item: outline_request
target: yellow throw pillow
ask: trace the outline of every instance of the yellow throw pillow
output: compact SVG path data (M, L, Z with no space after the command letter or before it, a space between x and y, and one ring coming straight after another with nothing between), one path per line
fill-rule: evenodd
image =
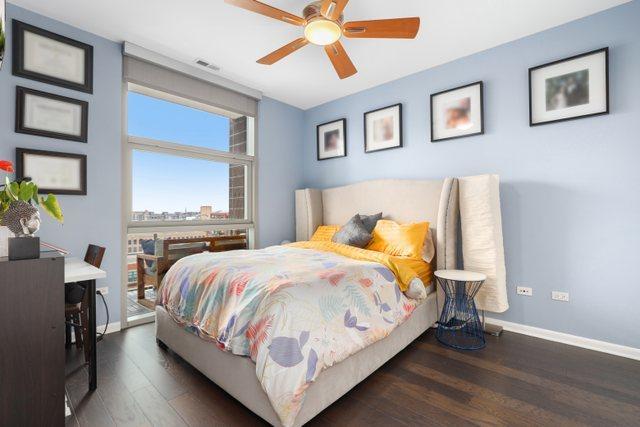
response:
M428 222L401 224L388 220L379 220L376 225L373 231L373 237L366 249L385 253L394 256L404 256L414 258L422 258L423 247L429 226Z
M331 241L334 235L340 228L340 226L334 225L323 225L319 226L309 241Z

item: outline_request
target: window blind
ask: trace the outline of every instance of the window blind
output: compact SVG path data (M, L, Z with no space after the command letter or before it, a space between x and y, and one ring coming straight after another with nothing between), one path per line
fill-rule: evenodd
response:
M251 117L256 117L258 109L258 100L251 97L197 78L175 70L130 56L124 56L123 76L126 81L184 98Z

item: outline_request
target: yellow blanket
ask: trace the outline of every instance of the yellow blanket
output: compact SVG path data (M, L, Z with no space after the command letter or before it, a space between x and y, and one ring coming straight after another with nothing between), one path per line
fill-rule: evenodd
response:
M414 278L418 278L427 286L431 283L432 277L432 270L430 264L421 259L397 256L393 256L380 252L357 248L352 246L325 241L303 241L289 244L289 246L305 249L310 249L335 253L355 260L377 262L389 268L394 274L402 291L406 291L410 283Z

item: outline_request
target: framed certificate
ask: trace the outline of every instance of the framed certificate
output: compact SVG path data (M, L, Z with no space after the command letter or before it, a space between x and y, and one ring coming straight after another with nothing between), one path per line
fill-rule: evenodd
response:
M4 57L5 50L6 32L6 4L5 0L0 0L0 68L1 70Z
M35 80L89 93L93 93L93 47L89 45L13 19L13 74Z
M87 142L88 102L17 86L16 91L16 111L15 132L54 138L82 142Z
M27 177L38 186L39 193L47 193L67 195L87 195L87 159L85 155L38 150L16 148L16 177L18 181Z

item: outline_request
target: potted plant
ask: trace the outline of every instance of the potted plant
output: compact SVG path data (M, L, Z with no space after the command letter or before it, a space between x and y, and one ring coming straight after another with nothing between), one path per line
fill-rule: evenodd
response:
M40 226L40 217L38 207L42 208L46 213L59 222L63 224L63 214L56 197L52 194L48 194L46 198L38 195L38 186L28 178L19 181L11 180L5 175L5 183L0 185L0 256L8 256L13 259L9 246L22 253L18 258L27 258L29 254L34 255L39 254L39 238L34 237ZM0 170L10 173L14 171L12 162L0 160Z

